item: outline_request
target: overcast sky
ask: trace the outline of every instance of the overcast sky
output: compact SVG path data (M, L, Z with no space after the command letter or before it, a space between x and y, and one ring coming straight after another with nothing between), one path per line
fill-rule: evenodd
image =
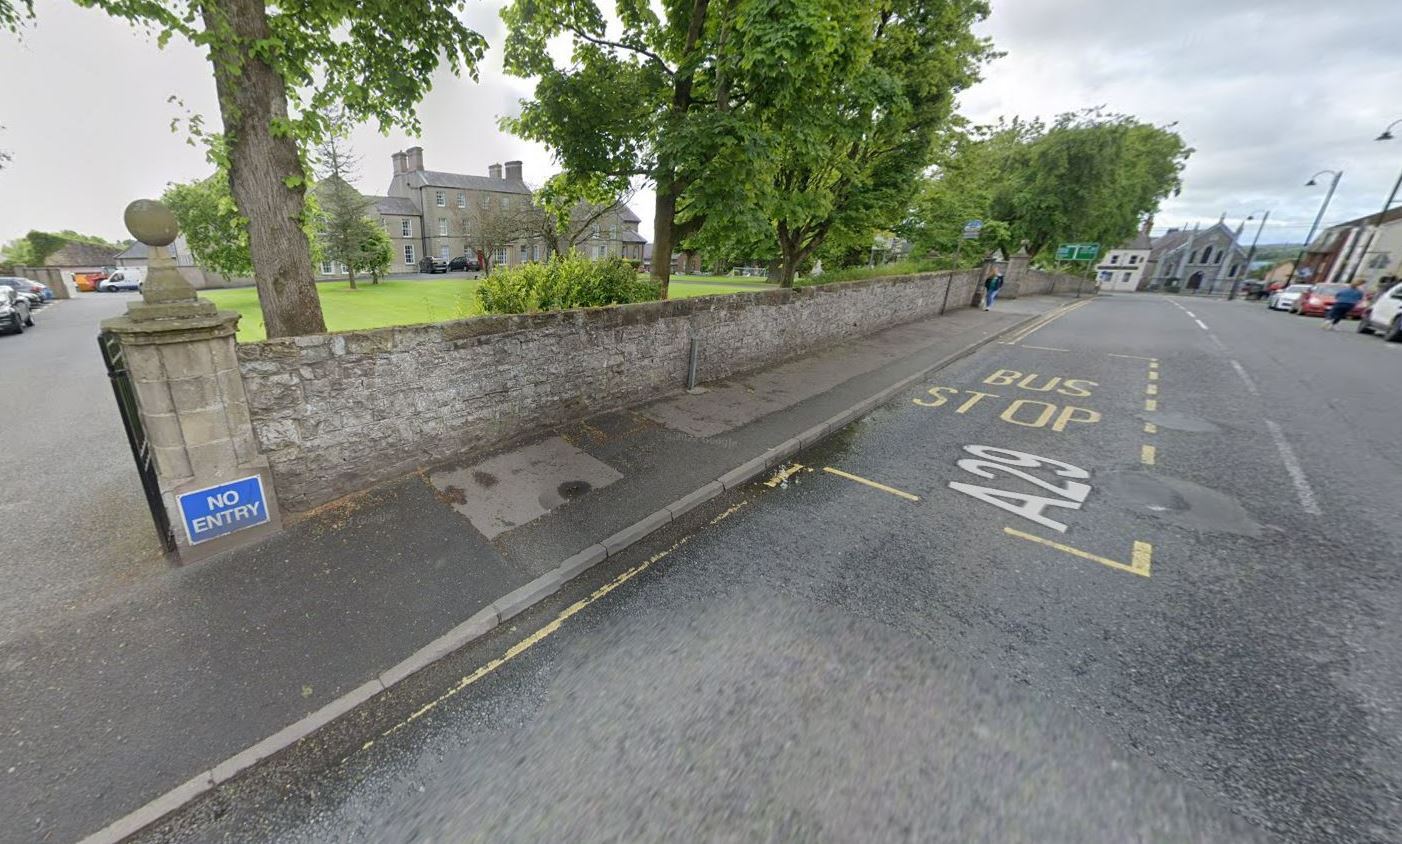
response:
M1400 0L1037 0L993 0L993 15L981 28L1006 55L986 68L985 80L962 97L961 112L978 123L1012 115L1049 117L1095 104L1160 124L1173 122L1196 152L1188 164L1182 196L1169 200L1158 216L1156 230L1198 221L1210 223L1225 211L1230 223L1268 208L1272 214L1262 242L1302 240L1324 192L1302 186L1317 169L1341 169L1346 172L1326 223L1378 211L1402 165L1402 141L1374 142L1385 125L1402 117L1402 62L1397 61L1402 18ZM122 238L121 210L133 198L159 195L167 183L204 177L210 166L169 124L184 111L167 101L172 95L219 126L210 69L201 54L185 43L157 51L152 38L102 14L62 0L37 0L38 20L19 41L0 32L0 145L14 159L0 174L0 243L34 230L70 229ZM383 136L368 126L352 136L362 161L359 185L365 193L383 193L389 179L391 152L419 143L429 169L485 174L490 163L520 157L528 182L538 183L552 169L549 152L500 132L495 121L531 89L501 72L499 2L469 4L469 22L493 43L477 83L443 74L420 109L423 137ZM633 203L650 235L652 194L642 192Z

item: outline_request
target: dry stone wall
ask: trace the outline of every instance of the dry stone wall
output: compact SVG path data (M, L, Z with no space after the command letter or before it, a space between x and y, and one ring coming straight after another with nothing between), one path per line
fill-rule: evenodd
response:
M387 478L467 452L496 448L547 428L606 410L651 400L684 386L692 337L701 341L700 378L714 380L774 363L812 349L939 313L948 284L950 310L971 305L983 276L976 270L875 279L802 288L517 316L490 316L436 324L277 339L239 346L238 355L257 439L272 468L280 500L285 510L303 510Z

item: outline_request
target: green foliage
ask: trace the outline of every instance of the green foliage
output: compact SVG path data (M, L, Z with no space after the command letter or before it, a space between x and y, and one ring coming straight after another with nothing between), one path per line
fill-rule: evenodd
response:
M936 173L924 183L901 230L923 250L951 253L965 220L977 218L986 222L980 248L1000 247L1010 253L1025 241L1034 257L1069 241L1101 242L1107 249L1132 237L1143 219L1156 211L1160 202L1179 188L1181 170L1192 150L1170 129L1146 124L1128 116L1089 111L1062 115L1053 123L1011 121L949 137L945 153L938 159Z
M534 262L500 269L482 282L478 292L484 312L503 314L558 310L655 300L659 292L657 286L639 276L633 266L619 258L593 260L574 254L565 256L557 256L546 262Z
M172 212L196 262L201 267L224 275L245 276L253 272L249 249L247 220L240 213L230 192L227 176L222 171L202 180L180 184L170 183L160 199Z
M387 233L381 225L369 219L362 218L358 226L359 236L352 262L349 266L356 271L372 275L378 284L378 277L389 272L393 258L393 243Z
M18 0L14 2L10 0L0 0L0 29L8 30L17 33L23 24L34 17L33 0Z
M9 242L0 251L0 255L7 263L19 266L29 266L42 265L47 258L59 249L70 243L85 243L98 245L119 251L121 247L99 236L87 235L70 230L64 230L57 232L45 232L32 230L23 237Z

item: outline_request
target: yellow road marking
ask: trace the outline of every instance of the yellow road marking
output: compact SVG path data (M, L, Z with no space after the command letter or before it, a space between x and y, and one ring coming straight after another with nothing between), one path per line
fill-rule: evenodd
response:
M1088 299L1082 302L1071 305L1040 318L1018 334L1008 339L1009 346L1018 343L1037 331L1059 318L1090 303L1094 300Z
M919 497L883 484L830 467L824 467L824 471L868 486L906 499L912 501L920 501Z
M1148 377L1150 381L1157 381L1159 377L1159 373L1155 370L1151 369L1152 370L1148 373Z
M1151 359L1148 367L1152 370L1157 370L1159 366L1158 359Z
M1158 394L1158 389L1157 385L1151 383L1146 386L1146 395L1153 396Z
M1009 535L1038 543L1074 556L1092 561L1117 570L1124 571L1148 578L1150 574L1152 554L1152 544L1134 540L1132 551L1131 564L1128 565L1031 534L1020 531L1010 527L1005 527L1004 532Z
M793 475L801 471L805 468L802 464L795 463L783 467L772 476L769 480L765 481L765 485L770 488L775 488L781 484Z
M689 541L690 537L683 537L671 546L624 572L565 609L553 620L535 632L510 647L500 656L490 661L462 678L451 688L382 733L381 738L385 738L408 726L414 721L427 714L449 699L526 651L559 630L565 621L610 593ZM749 500L743 500L709 521L713 525L726 518L747 504ZM377 741L373 739L363 744L361 750L369 749Z
M1157 433L1157 426L1153 423L1146 422L1144 425L1144 432L1148 434L1153 434Z
M1157 410L1157 399L1150 398L1145 400L1145 410L1151 412Z
M1141 446L1141 462L1146 465L1155 465L1156 461L1156 448L1152 445L1146 444Z

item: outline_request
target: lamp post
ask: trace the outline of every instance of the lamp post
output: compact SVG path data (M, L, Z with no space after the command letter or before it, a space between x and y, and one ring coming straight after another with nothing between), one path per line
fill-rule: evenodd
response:
M1364 248L1360 254L1358 263L1361 268L1371 247L1377 238L1385 221L1385 216L1393 204L1402 186L1402 172L1400 172L1379 214L1375 225ZM1375 140L1380 141L1389 141L1395 138L1391 131L1402 122L1402 117L1388 125ZM1348 282L1352 279L1343 279Z
M1270 210L1265 211L1246 256L1242 273L1234 277L1227 299L1231 301L1235 299L1242 277L1250 273L1250 266L1256 250L1259 238L1270 215ZM1246 221L1254 220L1254 216L1247 216Z
M1285 288L1291 285L1299 270L1305 254L1313 239L1344 172L1326 169L1315 173L1304 186L1316 186L1318 176L1326 174L1332 174L1332 178L1329 188L1305 240L1300 250L1284 285Z

